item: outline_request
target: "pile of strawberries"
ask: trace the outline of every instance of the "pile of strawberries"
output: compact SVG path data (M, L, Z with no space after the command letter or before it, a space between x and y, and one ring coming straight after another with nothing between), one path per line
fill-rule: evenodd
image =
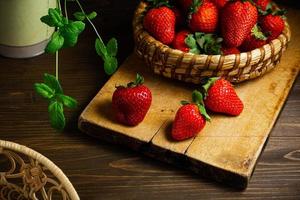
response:
M155 38L164 44L169 45L184 52L188 52L198 54L221 54L226 55L249 51L258 48L275 39L281 34L284 28L284 11L279 9L269 0L147 0L148 4L147 11L144 17L143 25L146 30Z
M211 112L220 113L232 116L238 116L243 110L244 106L231 84L227 80L220 78L211 78L203 80L202 86L199 89L194 91L192 95L192 103L185 101L181 101L182 105L177 112L174 120L171 134L173 139L179 141L187 139L195 136L206 126L206 121L210 121L210 118L206 111L206 109L210 110ZM120 123L129 126L135 126L142 122L151 106L152 98L151 90L143 84L144 80L143 77L137 74L136 80L127 84L127 86L118 86L113 94L112 103L115 119Z

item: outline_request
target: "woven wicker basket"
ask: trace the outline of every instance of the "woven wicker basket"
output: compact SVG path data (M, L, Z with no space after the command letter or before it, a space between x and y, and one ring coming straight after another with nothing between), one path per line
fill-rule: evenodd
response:
M190 53L185 53L165 45L153 38L143 27L143 18L145 13L146 3L142 2L138 7L135 13L133 21L135 48L137 54L144 59L148 66L150 66L155 73L171 78L187 82L199 83L203 77L221 76L234 83L236 83L261 76L275 67L279 62L282 54L290 40L291 34L289 26L287 22L285 22L285 28L282 34L276 39L260 48L247 52L223 56L224 55L197 55Z
M49 200L53 199L74 200L79 200L79 197L69 180L59 168L48 159L42 155L24 146L9 142L0 140L0 196L0 200L35 200L40 199ZM5 167L5 171L2 173L3 167Z

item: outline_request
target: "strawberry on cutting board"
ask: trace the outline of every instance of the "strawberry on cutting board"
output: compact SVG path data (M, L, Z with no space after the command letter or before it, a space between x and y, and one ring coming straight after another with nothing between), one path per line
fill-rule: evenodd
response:
M219 14L217 7L213 3L209 1L197 0L193 0L190 11L189 16L189 26L191 30L195 32L214 33L217 29Z
M239 115L243 110L244 107L242 102L236 93L233 87L230 82L224 79L220 78L210 78L206 84L203 87L206 92L206 96L204 101L206 108L214 112L235 116Z
M137 125L142 122L148 111L150 107L152 100L152 95L150 89L143 84L144 78L138 74L137 75L135 82L131 82L127 84L127 87L123 86L118 86L113 94L112 100L112 104L116 120L121 123L129 126L133 126Z
M166 45L171 44L175 36L175 28L176 18L175 14L172 9L169 8L165 6L161 6L163 7L155 7L150 9L146 14L143 21L144 27L152 36L161 42Z
M182 102L183 106L180 107L176 114L175 119L172 126L172 138L175 140L179 141L187 139L196 136L205 126L207 120L210 120L210 117L208 116L204 107L202 94L198 91L194 91L192 96L193 98L193 103L189 103L184 101Z
M222 36L224 40L224 44L228 47L237 47L241 45L245 39L250 33L252 28L257 22L258 16L258 12L256 7L249 1L229 1L224 7L221 13L220 23Z

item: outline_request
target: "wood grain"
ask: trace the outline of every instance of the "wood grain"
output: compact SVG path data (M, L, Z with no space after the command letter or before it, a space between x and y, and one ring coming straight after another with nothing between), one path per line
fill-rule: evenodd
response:
M300 163L299 159L300 141L300 78L296 81L285 105L272 131L271 135L263 153L259 160L250 183L246 191L239 191L222 186L181 169L150 159L130 150L120 146L98 141L78 131L76 127L78 116L108 79L104 74L102 64L93 49L95 36L88 26L87 31L82 36L77 47L63 50L61 54L61 71L62 83L66 94L76 97L79 102L78 110L72 111L66 110L68 121L68 128L62 133L56 132L49 126L46 103L34 93L32 83L41 81L43 72L54 73L54 57L50 55L44 55L31 59L14 60L0 57L0 129L1 127L0 138L17 142L35 149L55 162L68 176L83 200L118 199L226 199L299 199L300 193ZM113 35L117 37L120 43L119 61L122 62L133 51L133 45L131 25L132 15L138 1L127 1L107 0L103 1L85 0L82 4L90 11L95 10L99 12L99 16L95 21L106 41ZM296 17L292 27L292 39L299 36L297 23L300 19ZM288 18L295 16L300 10L288 8ZM296 3L296 1L289 0L289 2ZM69 6L75 10L76 6ZM295 55L300 53L295 51Z

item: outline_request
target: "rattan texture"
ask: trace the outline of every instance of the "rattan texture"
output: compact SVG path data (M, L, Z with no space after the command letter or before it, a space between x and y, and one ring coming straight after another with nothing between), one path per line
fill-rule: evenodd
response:
M260 48L255 49L249 52L244 52L239 54L225 55L198 55L190 53L186 53L179 50L173 49L168 46L161 43L151 36L143 27L143 20L147 5L145 2L141 2L138 7L134 15L133 23L135 46L135 51L139 57L143 58L146 63L155 73L172 79L199 84L204 77L223 77L233 83L238 83L261 76L275 67L280 61L283 52L284 52L291 37L291 32L287 21L285 21L285 27L283 33L276 39L265 45Z
M62 171L52 162L48 158L29 148L18 144L6 141L0 140L0 154L1 158L7 160L9 168L3 172L0 169L0 199L7 200L46 200L56 199L71 200L78 200L80 199L72 184Z

